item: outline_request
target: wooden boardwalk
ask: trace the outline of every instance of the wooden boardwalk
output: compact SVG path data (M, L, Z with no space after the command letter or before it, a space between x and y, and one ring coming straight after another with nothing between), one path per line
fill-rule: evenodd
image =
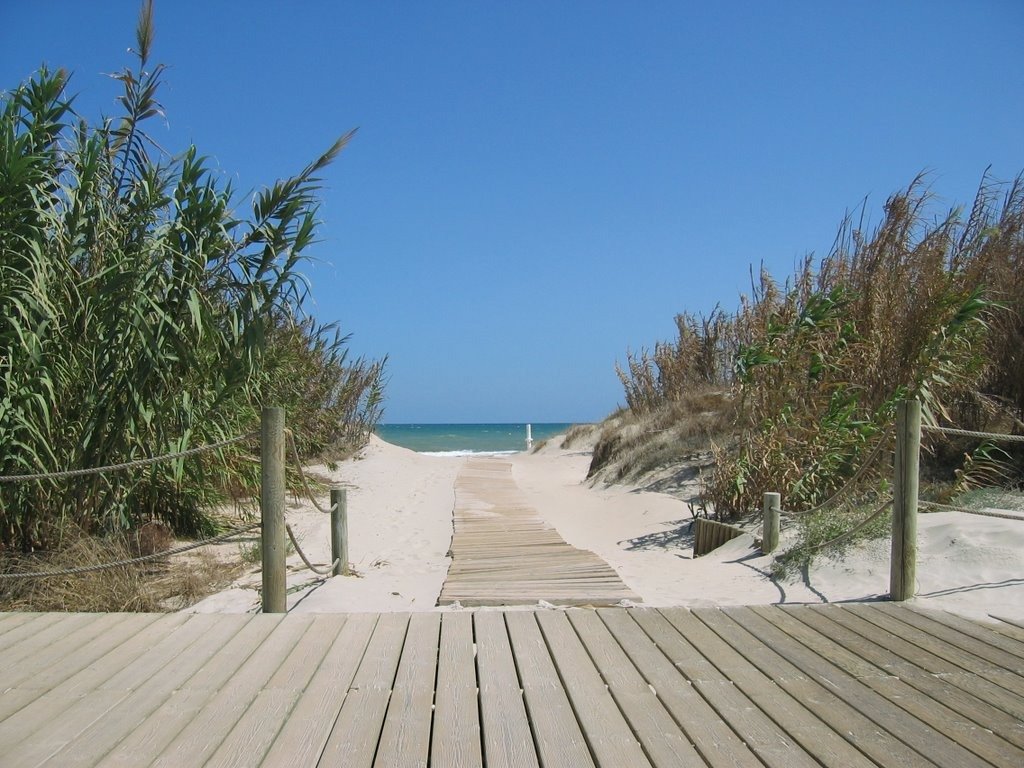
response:
M438 601L439 605L450 605L457 602L464 606L536 605L540 601L561 605L613 606L623 600L640 601L639 597L627 587L612 568L593 552L577 549L566 543L555 529L528 506L511 473L511 463L497 458L468 459L455 482L454 530L450 553L452 562Z
M946 614L926 613L891 604L700 609L615 608L525 611L464 611L409 614L281 615L0 614L0 766L37 766L383 766L544 766L778 766L1024 766L1024 628L1007 624L997 630Z

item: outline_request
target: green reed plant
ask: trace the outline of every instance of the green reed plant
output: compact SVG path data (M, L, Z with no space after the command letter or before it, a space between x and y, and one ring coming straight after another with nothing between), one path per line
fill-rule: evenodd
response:
M759 508L765 490L782 491L789 509L808 508L830 496L854 474L892 424L896 401L910 396L921 400L926 423L950 422L970 428L1020 429L1024 406L1021 390L1024 338L1024 192L1020 178L1005 186L985 176L969 213L956 209L934 218L931 197L921 176L887 201L881 223L871 232L849 215L844 221L831 253L819 262L809 256L783 285L762 269L734 315L717 312L700 324L681 314L679 340L656 346L654 355L628 356L628 371L619 370L630 409L636 414L664 411L686 391L697 391L710 370L732 390L735 438L716 446L716 464L705 491L720 513L734 515ZM940 439L930 436L926 447L935 448Z
M121 70L120 114L92 126L74 112L64 72L44 70L0 99L0 475L10 475L113 464L212 442L256 429L261 405L282 397L313 450L338 439L343 429L334 418L366 423L379 416L383 364L345 359L344 339L300 317L307 287L299 271L316 236L319 177L352 137L348 133L294 177L278 181L254 196L249 213L237 213L232 187L212 172L194 145L172 158L155 146L145 133L148 122L163 115L157 95L165 68L150 61L154 30L151 1L143 5L136 34L137 68ZM136 472L0 485L0 548L36 549L55 546L67 525L86 532L127 530L147 518L161 518L181 532L209 532L216 526L206 510L227 491L246 493L257 487L258 468L250 458L255 446L237 445L199 458L158 464ZM276 377L286 372L296 381L308 376L314 390L285 395Z

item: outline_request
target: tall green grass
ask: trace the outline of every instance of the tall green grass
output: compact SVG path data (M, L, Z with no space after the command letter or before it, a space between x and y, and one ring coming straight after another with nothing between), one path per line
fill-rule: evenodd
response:
M805 509L829 497L852 476L892 424L897 400L914 396L922 402L927 423L949 422L971 429L1020 430L1024 413L1024 188L1021 177L1008 184L995 183L986 174L971 207L934 214L935 205L922 177L888 199L880 224L870 231L850 216L844 220L832 251L820 261L810 257L782 284L763 269L734 314L717 310L708 317L678 316L679 338L627 358L627 368L620 371L629 407L636 413L676 409L688 394L713 384L730 389L734 437L716 446L716 465L705 492L720 513L733 515L759 508L763 491L782 491L788 508ZM930 437L931 449L963 454L964 444L943 448Z
M278 181L254 195L249 212L238 211L234 193L193 145L170 157L145 134L149 122L163 115L157 96L165 68L150 61L154 30L151 1L144 4L137 29L137 67L118 72L120 114L93 125L75 113L65 72L43 70L0 100L0 474L10 475L106 465L188 448L254 430L262 404L285 405L306 453L325 453L369 431L380 414L384 362L347 359L344 337L302 316L307 287L300 271L316 238L319 176L352 138L348 133L294 177ZM163 519L180 531L210 532L209 505L230 493L247 493L256 487L259 469L250 458L255 445L236 445L213 454L116 474L0 485L0 548L52 548L67 525L88 532L128 530L149 517Z

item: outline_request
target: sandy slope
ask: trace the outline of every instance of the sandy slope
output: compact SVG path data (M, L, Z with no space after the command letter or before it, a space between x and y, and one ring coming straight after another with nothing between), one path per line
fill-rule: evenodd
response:
M531 504L573 545L602 555L647 605L706 605L863 600L884 597L888 591L888 541L876 541L859 546L841 560L820 558L809 571L784 584L768 577L769 558L761 555L751 536L740 537L705 557L693 559L689 509L675 497L623 487L591 488L584 482L590 454L547 447L539 454L513 455L513 475ZM423 456L374 439L360 459L344 463L334 474L319 466L313 470L349 485L350 559L359 577L317 580L307 571L289 571L289 608L319 612L432 610L447 570L454 494L452 485L464 459ZM917 603L983 619L995 614L1024 621L1024 522L948 512L920 516ZM307 504L291 503L287 515L311 557L324 564L329 556L329 520ZM230 612L252 610L258 603L259 573L254 571L230 589L206 599L190 610ZM299 565L297 556L290 557L288 566Z

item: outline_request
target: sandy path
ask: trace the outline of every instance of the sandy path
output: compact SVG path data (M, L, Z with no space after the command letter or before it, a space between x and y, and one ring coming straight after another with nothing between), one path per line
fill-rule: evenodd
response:
M888 594L889 544L884 539L859 545L841 559L821 557L808 572L783 583L768 577L771 558L761 555L751 536L742 536L702 558L693 559L689 509L675 497L623 487L591 488L584 482L590 454L549 448L538 454L511 455L512 474L525 500L573 546L592 551L608 563L645 604L695 606L825 602L880 599ZM343 463L334 474L315 466L316 473L349 485L350 560L359 576L323 581L300 569L297 556L289 557L289 609L318 612L447 610L435 608L449 565L455 480L466 459L424 456L374 439L359 459ZM981 619L997 615L1024 621L1024 521L945 512L922 515L919 521L918 604ZM329 561L329 520L309 505L291 501L287 515L311 558L323 564ZM231 588L204 600L190 610L209 612L240 612L257 608L260 573L255 569ZM780 551L793 539L794 531L783 529Z

